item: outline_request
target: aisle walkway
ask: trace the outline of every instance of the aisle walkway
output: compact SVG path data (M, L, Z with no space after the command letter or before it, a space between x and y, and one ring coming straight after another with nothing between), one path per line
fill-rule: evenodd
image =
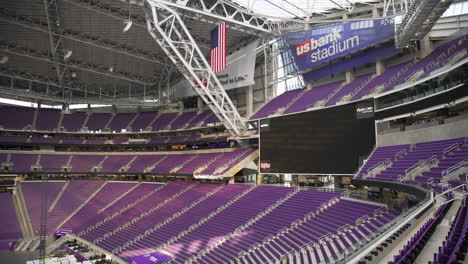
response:
M440 223L431 237L419 255L415 260L414 264L426 264L430 261L433 261L434 255L438 251L449 232L452 218L455 216L458 210L461 205L461 200L455 200L447 213Z
M407 234L408 235L399 242L380 262L381 263L388 263L389 261L393 261L393 257L398 254L400 250L404 247L414 234L432 217L434 212L434 206L429 210L428 210L425 214L420 220L420 221L416 227L412 227L411 231ZM440 197L436 200L439 202L443 201L445 199Z

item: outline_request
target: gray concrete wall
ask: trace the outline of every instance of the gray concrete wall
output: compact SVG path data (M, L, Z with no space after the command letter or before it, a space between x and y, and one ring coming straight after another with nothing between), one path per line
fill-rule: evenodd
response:
M440 125L433 126L392 133L380 134L377 137L377 146L384 146L406 144L411 144L430 141L447 139L461 137L468 137L468 118Z

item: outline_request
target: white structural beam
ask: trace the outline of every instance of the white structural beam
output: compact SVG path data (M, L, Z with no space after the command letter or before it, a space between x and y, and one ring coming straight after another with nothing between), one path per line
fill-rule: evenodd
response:
M56 0L43 0L44 8L47 24L51 55L54 63L58 81L62 85L62 79L67 67L66 63L65 63L63 58L59 58L58 52L64 52L62 39L53 34L55 32L61 32L61 22L59 17L58 8Z
M153 38L167 55L204 101L216 115L226 128L233 135L238 136L246 130L246 126L236 108L232 102L218 79L211 68L197 44L191 35L177 11L166 5L166 1L152 0L146 0L144 8L147 22L148 31Z
M436 0L416 0L407 6L407 11L396 31L395 38L396 46L400 48L406 46L410 41L417 40L421 40L430 30L438 20L439 18L451 4L454 0L446 0L442 1Z
M229 22L232 24L241 26L257 32L271 33L269 21L249 11L245 8L222 0L213 1L201 0L194 0L176 1L176 2L168 0L155 0L168 6L181 13L182 12L189 12Z

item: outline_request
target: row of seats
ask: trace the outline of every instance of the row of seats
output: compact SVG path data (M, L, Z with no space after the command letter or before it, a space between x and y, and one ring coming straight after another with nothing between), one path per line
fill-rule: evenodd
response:
M382 147L377 148L369 158L367 163L361 169L357 174L356 178L363 178L375 168L381 165L385 168L374 176L366 179L394 181L402 180L408 183L440 183L445 171L468 158L468 143L467 138L455 138L453 139L424 142L411 145L402 145ZM425 171L420 175L415 176L415 180L409 179L405 179L406 174L419 167L420 166L430 166L430 170Z
M61 222L60 230L70 230L74 233L125 259L132 256L141 255L162 248L173 255L176 263L183 263L193 258L198 263L223 263L229 260L239 263L260 263L280 259L293 251L298 251L308 245L316 245L308 252L313 258L327 263L340 258L343 254L353 251L359 244L366 243L377 233L379 229L400 214L400 210L387 210L382 207L360 202L342 199L339 193L320 192L283 187L231 184L227 185L190 182L171 182L167 184L73 180L69 182L49 182L45 184L49 194L48 206L53 205L48 216L47 231L52 234ZM20 182L35 230L40 226L40 199L43 182ZM73 217L68 216L76 211ZM208 254L199 255L202 251Z
M12 194L8 192L2 192L0 195L0 214L2 217L2 222L0 225L0 241L15 241L21 238L22 234L16 213Z
M223 174L235 165L242 161L256 151L250 148L240 149L221 149L208 153L194 153L174 152L170 154L161 154L157 153L144 155L138 155L129 153L117 155L93 154L84 153L80 154L37 154L34 152L0 153L0 164L2 164L0 171L14 173L25 173L35 171L45 171L60 172L83 173L95 172L106 173L117 173L121 172L134 173L154 173L167 174L172 173L193 175L193 173L212 174Z
M0 110L2 114L0 118L0 125L3 129L12 130L62 131L68 132L91 131L97 131L120 132L124 129L135 132L148 131L171 131L218 125L220 121L215 114L210 110L206 110L202 112L165 113L155 112L125 113L99 113L75 112L66 114L59 110L53 109L45 109L10 106L1 106Z
M147 144L163 144L180 143L203 142L215 140L218 141L226 141L228 136L222 135L208 135L204 136L200 135L172 136L152 137L137 141L132 141L127 137L119 137L111 139L105 138L94 138L72 137L31 136L9 135L0 135L0 143L9 143L7 144L15 143L22 144L26 143L33 144L62 145L87 145L132 144L144 145Z
M428 55L422 58L397 64L390 67L380 75L373 73L366 74L358 76L352 81L346 84L342 81L334 82L318 86L309 90L303 89L298 89L286 92L276 97L266 104L250 117L253 119L265 118L272 115L293 113L307 110L316 107L329 106L345 102L354 101L397 89L407 82L413 82L428 77L432 73L448 65L451 65L466 57L468 42L468 34L461 37L447 42L436 48Z

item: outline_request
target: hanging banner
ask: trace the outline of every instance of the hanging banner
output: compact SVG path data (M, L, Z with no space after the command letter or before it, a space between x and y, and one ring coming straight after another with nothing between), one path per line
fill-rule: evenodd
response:
M365 48L385 41L394 37L394 23L393 18L385 18L387 19L364 20L349 22L298 32L286 33L285 38L291 50L299 70L310 68Z
M231 89L242 87L255 84L254 80L254 76L256 57L256 53L257 41L254 42L228 56L227 59L228 64L225 70L221 71L216 74L221 83L226 90Z
M256 53L257 41L256 41L240 49L227 57L227 64L226 69L220 72L216 73L217 76L225 90L233 89L247 86L255 84L254 77L256 58ZM175 90L175 97L179 98L197 95L199 94L194 90L201 87L191 87L188 81L184 79L173 86Z

